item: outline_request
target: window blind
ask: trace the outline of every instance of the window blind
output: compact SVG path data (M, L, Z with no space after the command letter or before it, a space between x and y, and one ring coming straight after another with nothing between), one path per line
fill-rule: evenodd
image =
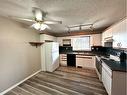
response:
M80 38L73 38L72 41L73 50L78 51L76 50L82 51L86 51L91 49L90 46L90 36L84 36Z

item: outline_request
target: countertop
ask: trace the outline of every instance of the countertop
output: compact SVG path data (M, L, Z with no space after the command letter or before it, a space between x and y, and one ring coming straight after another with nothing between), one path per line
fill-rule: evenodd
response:
M126 62L122 63L123 62L116 61L109 59L101 58L101 56L106 57L108 56L106 55L101 53L97 53L89 51L85 51L87 52L63 52L59 54L74 54L79 55L92 56L96 56L100 57L103 62L113 71L127 72L127 63ZM102 64L103 64L103 63L102 62Z
M103 54L97 54L90 51L85 51L87 52L62 52L59 54L72 54L79 55L92 56L101 55Z
M113 71L127 72L127 63L126 62L122 62L116 61L109 59L108 60L103 58L100 59ZM103 64L103 63L102 62L102 64Z

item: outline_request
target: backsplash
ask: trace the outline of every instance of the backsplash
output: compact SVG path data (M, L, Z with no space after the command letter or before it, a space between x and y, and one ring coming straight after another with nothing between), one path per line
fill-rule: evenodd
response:
M92 46L91 49L92 52L94 53L103 55L108 56L112 55L117 57L120 58L121 63L122 62L126 62L127 64L127 52L123 51L125 50L115 49L111 47L107 47L97 46ZM60 53L73 52L73 50L71 46L61 46L60 45L59 50Z
M115 49L111 48L113 49L110 49L108 50L109 54L120 57L120 54L125 51L117 49Z
M65 52L72 52L73 51L71 46L59 46L59 51L60 53Z
M127 53L123 50L117 49L111 48L113 47L108 47L96 46L92 46L91 48L92 52L93 52L97 53L95 52L99 53L98 52L102 54L108 55L112 55L118 57L119 57L121 62L127 62Z
M109 50L109 53L112 55L119 57L121 62L126 62L127 60L127 55L124 50L117 49L113 49L113 48Z
M91 46L91 51L95 53L101 53L99 54L109 55L109 53L110 55L109 50L113 49L111 47L107 47L97 46Z

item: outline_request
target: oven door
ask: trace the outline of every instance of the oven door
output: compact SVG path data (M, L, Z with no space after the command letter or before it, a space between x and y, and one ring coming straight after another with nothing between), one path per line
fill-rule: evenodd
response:
M101 80L102 70L102 62L100 58L96 57L96 65L97 73L99 77L100 81Z

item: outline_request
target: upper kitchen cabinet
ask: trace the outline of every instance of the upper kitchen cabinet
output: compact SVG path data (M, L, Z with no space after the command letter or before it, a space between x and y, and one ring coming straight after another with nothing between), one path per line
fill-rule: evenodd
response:
M104 46L105 39L109 37L113 39L113 47L116 48L127 48L127 37L126 39L127 35L127 29L126 31L127 23L127 19L123 19L123 20L115 24L102 33L102 45Z
M108 29L104 32L102 34L102 44L104 47L104 41L105 43L106 39L111 38L113 35L113 30L114 29L110 28Z
M126 30L127 23L127 19L125 19L123 20L117 24L112 28L114 28L113 31L114 31L113 34L113 41L114 39L113 43L113 47L127 48L127 37L126 39L127 35L127 28Z

